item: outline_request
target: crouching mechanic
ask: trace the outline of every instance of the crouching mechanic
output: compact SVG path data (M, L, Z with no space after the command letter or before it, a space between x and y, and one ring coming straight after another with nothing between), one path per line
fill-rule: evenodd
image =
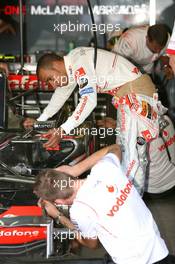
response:
M114 53L98 49L97 54L97 60L96 69L94 69L93 61L94 57L94 48L76 48L63 58L61 58L55 54L47 54L40 58L37 67L37 75L40 80L50 83L56 90L49 104L46 108L43 113L38 119L40 121L45 121L56 113L62 106L71 94L78 83L79 87L80 101L74 112L61 127L50 131L47 136L51 136L49 140L43 147L55 147L65 132L67 134L76 127L78 127L90 114L96 106L97 102L97 93L107 93L113 95L113 104L118 110L118 125L120 128L118 140L123 146L124 152L123 165L129 176L142 195L144 187L145 172L147 163L146 150L146 143L157 136L159 132L158 115L161 114L162 108L161 104L157 100L157 95L155 94L155 87L148 75L142 75L140 71L131 63L126 59ZM31 126L35 120L27 119L24 123L25 127Z
M122 171L120 163L121 155L120 148L116 145L112 145L97 152L73 167L63 166L55 170L50 169L44 171L39 174L34 187L34 192L43 200L43 204L49 215L59 221L65 226L75 232L75 237L79 243L90 248L95 248L98 243L98 239L112 258L112 263L123 264L139 264L168 263L168 251L149 210L146 206L135 188ZM70 212L70 220L58 211L53 203L65 205L71 205ZM79 179L74 177L81 175L84 171L91 169L91 172L87 179Z

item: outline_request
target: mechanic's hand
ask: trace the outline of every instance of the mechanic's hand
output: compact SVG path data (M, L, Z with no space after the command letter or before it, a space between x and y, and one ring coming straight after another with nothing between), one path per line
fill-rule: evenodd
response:
M6 73L7 77L9 75L9 71L8 66L6 63L0 63L0 71L1 69Z
M31 129L36 121L35 119L31 118L26 118L23 123L24 128L27 129Z
M116 127L116 122L113 118L107 117L101 120L97 120L97 126L102 127L108 128L112 128L115 129Z
M167 80L170 80L174 78L174 74L172 69L168 64L167 66L163 68L164 75L165 75Z
M44 148L53 148L57 147L61 139L65 133L64 132L62 128L54 129L56 128L49 130L48 133L44 134L43 136L47 138L49 138L49 140L44 144L43 145Z
M54 219L58 216L59 212L56 206L52 203L46 200L42 200L41 202L40 200L41 207L45 208L45 211L46 209L48 215Z
M65 173L66 173L72 176L77 177L76 171L74 170L74 166L64 165L57 167L55 170Z

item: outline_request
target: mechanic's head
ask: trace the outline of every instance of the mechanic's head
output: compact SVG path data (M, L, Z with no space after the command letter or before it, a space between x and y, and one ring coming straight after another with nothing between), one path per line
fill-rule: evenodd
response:
M81 180L77 180L69 174L65 173L52 169L48 169L41 171L38 175L33 189L35 194L40 198L47 201L54 202L58 204L65 204L69 205L72 204L75 197L76 193L80 186L81 185L77 183Z
M167 42L168 38L168 27L164 24L155 24L157 25L150 26L148 29L147 35L146 38L146 44L150 51L154 53L160 53L160 52L165 46Z
M39 80L51 84L51 85L55 90L57 87L61 87L67 85L68 81L68 78L64 62L63 58L54 53L50 53L43 55L39 60L37 66L37 75Z

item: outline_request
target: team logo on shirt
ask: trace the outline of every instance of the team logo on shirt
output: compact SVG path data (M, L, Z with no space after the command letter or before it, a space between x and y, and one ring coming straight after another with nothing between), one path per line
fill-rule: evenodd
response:
M148 130L144 130L146 131L142 131L141 133L146 142L149 142L152 138L153 140L153 138L150 131Z
M136 67L134 67L132 71L132 73L138 74L139 73L139 69Z
M75 114L74 116L75 120L79 120L80 117L86 105L88 100L88 96L86 94L83 98L82 96L82 101L81 105L79 109Z
M106 187L109 193L117 193L118 191L118 189L116 185L108 185L110 186L106 185Z
M116 214L115 213L119 211L121 207L125 204L128 197L131 191L133 186L132 184L133 183L129 181L126 185L123 190L120 190L120 192L113 205L106 215L112 217Z
M137 144L142 145L144 145L146 142L144 138L142 137L137 137Z
M75 71L75 77L76 81L77 79L81 79L79 78L83 76L86 75L86 73L83 67L81 67Z
M142 110L140 114L145 117L148 115L148 103L144 101L142 101Z
M85 77L80 77L79 80L79 88L81 89L85 87L88 83L88 79Z
M169 138L165 143L158 148L160 152L161 152L168 147L169 147L173 144L175 143L175 134L174 136Z
M86 55L85 49L81 48L80 53L81 57L83 55Z
M133 159L129 164L127 169L126 176L129 177L133 168L136 163L135 159L134 161Z
M153 109L153 107L151 111L152 120L156 120L158 115Z
M151 105L144 101L142 101L142 110L140 114L143 116L153 120L156 120L157 118L157 114L151 106Z
M81 95L79 96L82 96L86 94L90 94L95 92L94 91L93 87L88 87L86 88L85 88L81 90L80 90L79 94Z

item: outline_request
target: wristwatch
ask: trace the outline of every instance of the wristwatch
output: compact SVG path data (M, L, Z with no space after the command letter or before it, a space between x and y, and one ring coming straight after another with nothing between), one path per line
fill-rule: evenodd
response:
M64 215L60 213L58 213L56 218L54 219L57 225L58 223L58 226L61 222L60 221L60 217Z

